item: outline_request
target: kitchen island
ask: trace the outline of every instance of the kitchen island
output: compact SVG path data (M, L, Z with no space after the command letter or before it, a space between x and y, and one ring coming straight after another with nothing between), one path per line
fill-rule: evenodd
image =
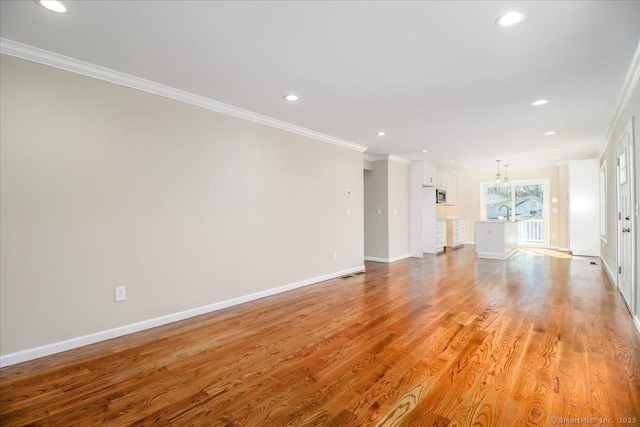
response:
M478 258L485 258L506 260L518 251L518 226L516 222L500 220L489 220L485 221L475 221L475 248Z

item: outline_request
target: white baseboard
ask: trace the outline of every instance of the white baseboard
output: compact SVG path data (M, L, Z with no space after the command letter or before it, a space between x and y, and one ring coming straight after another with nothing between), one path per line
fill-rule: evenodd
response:
M633 322L636 328L638 333L640 334L640 317L639 319L637 315L633 316L632 315L633 321Z
M288 291L365 270L365 265L360 266L337 272L262 291L247 295L179 312L146 320L139 322L110 329L46 345L0 356L0 367L4 367L62 352L124 335L148 329L215 311Z
M371 257L365 256L364 259L366 261L370 261L386 263L390 263L401 260L412 257L411 256L411 254L403 254L403 255L392 258L385 258Z
M616 288L617 290L617 282L616 277L611 270L608 265L604 258L601 256L600 258L601 262L605 269L615 289Z
M466 245L475 245L475 241L464 241L463 244Z
M492 253L488 253L478 252L477 255L478 258L492 259L501 260L506 260L508 259L516 253L518 252L518 249L514 249L504 254Z

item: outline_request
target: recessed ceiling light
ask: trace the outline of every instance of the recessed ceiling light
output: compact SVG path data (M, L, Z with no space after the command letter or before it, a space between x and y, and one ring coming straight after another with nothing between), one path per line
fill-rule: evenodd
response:
M557 152L560 150L557 148L552 149L553 152Z
M293 94L289 94L284 96L284 99L288 101L297 101L299 99L297 95Z
M556 160L560 160L562 158L558 156L559 157L555 157Z
M550 131L543 134L546 136L554 135L557 133L554 131Z
M423 149L422 152L424 153L426 153L430 150L426 149Z
M385 136L386 134L386 132L382 131L380 131L375 135L380 136Z
M561 162L556 163L559 165L563 165L565 163Z
M545 99L539 99L541 100L537 100L531 103L532 106L539 106L547 104L550 101Z
M38 3L45 8L54 12L60 13L64 13L67 11L67 7L61 2L56 0L39 0Z
M522 22L525 18L525 14L516 11L512 11L504 14L498 17L495 22L497 26L502 27L510 27L518 24Z
M453 164L453 163L457 162L454 160L450 160L449 163Z

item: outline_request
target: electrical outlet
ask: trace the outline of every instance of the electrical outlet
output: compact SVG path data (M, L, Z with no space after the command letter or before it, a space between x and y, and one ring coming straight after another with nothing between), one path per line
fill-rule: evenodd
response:
M351 210L349 207L347 210L347 215L351 215Z
M334 259L337 259L338 257L338 252L334 250L333 257L334 255Z
M115 301L117 302L126 300L126 289L123 285L123 287L116 287L115 290Z

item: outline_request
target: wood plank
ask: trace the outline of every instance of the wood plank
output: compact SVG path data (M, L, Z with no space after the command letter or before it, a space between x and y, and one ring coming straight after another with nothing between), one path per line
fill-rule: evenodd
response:
M437 256L403 260L391 264L367 263L367 274L347 279L337 279L186 320L0 370L0 426L40 425L169 426L196 425L229 426L318 425L379 426L462 426L551 425L551 418L605 418L620 426L618 417L640 418L640 340L622 300L599 265L593 266L585 259L520 252L508 261L478 260L470 247Z

